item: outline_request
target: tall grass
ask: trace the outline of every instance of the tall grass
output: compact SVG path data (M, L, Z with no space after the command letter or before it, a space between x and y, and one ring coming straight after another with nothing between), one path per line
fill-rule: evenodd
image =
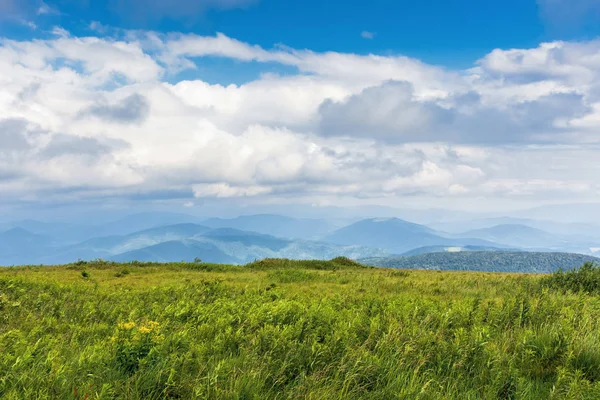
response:
M240 267L197 263L155 264L88 263L61 267L28 267L0 270L0 399L162 399L167 398L252 399L600 399L600 299L593 290L577 290L557 284L562 278L502 274L401 271L366 268L344 259L330 261L267 260Z

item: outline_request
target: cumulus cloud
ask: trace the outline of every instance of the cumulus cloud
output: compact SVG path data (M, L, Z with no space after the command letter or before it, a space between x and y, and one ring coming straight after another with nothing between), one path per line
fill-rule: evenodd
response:
M326 78L332 81L343 81L345 85L361 88L388 80L404 80L409 81L418 88L431 93L442 92L451 88L455 89L462 84L458 73L446 71L442 68L422 63L418 60L403 56L393 56L387 57L370 54L365 56L354 54L331 52L319 53L308 50L297 50L282 46L272 49L265 49L257 45L248 44L219 33L215 36L204 36L176 34L163 38L154 34L150 35L137 33L136 40L145 41L152 50L160 53L160 58L167 66L176 70L196 67L193 58L211 56L231 58L242 61L273 62L297 68L302 74L310 74Z
M578 43L560 42L541 43L539 47L531 49L512 49L508 50L496 49L478 61L479 67L472 70L473 73L480 76L484 79L504 79L517 84L533 82L549 81L567 85L582 85L594 82L598 77L600 70L600 60L598 56L600 49L600 40Z
M143 121L149 113L150 109L148 102L142 95L136 94L132 94L125 98L114 104L110 104L105 101L98 102L86 109L81 113L82 117L94 117L110 121L124 123L131 123Z
M51 159L63 156L78 156L99 157L103 155L110 154L113 150L127 148L128 146L126 142L121 141L96 139L98 138L83 137L61 134L55 134L50 139L46 145L40 149L38 155L45 159Z
M320 107L321 120L319 129L322 134L328 136L354 136L404 142L417 142L430 141L442 125L449 125L454 117L452 112L441 107L431 101L420 101L415 98L412 85L407 82L390 81L378 86L369 88L340 102L326 100Z
M10 119L6 120L0 120L0 141L2 144L0 151L3 155L14 151L22 151L30 148L31 146L27 137L27 121L20 119Z
M600 69L600 46L595 42L578 43L560 42L543 44L533 49L494 50L469 70L451 71L402 56L363 55L290 49L282 46L268 49L239 41L221 34L207 37L138 31L117 33L115 37L77 37L66 33L52 39L25 41L0 39L0 189L5 199L66 199L70 201L97 196L144 196L146 192L181 198L279 199L293 201L326 197L392 201L407 196L451 197L540 198L577 192L580 197L598 195L600 171L596 166L600 109L597 80ZM243 62L276 63L297 68L296 74L263 76L242 84L211 84L198 79L176 81L172 72L195 67L201 57L225 57Z
M324 136L349 136L378 139L390 142L428 142L433 141L453 143L523 143L564 141L565 137L557 137L557 134L569 132L568 121L585 116L591 110L585 104L583 96L575 93L561 93L542 96L535 100L507 104L500 108L483 104L479 95L471 93L447 98L442 101L416 99L412 85L406 82L390 81L378 86L369 88L342 101L326 100L321 106L319 112L321 117L319 131Z

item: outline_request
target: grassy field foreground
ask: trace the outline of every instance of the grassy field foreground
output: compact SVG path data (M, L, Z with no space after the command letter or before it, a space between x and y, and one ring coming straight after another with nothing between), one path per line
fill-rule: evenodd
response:
M187 398L212 399L561 399L600 399L600 301L584 278L582 285L565 274L551 279L528 275L389 270L360 267L343 258L328 262L295 262L284 260L267 260L240 267L202 264L116 265L101 262L52 267L0 268L0 399L138 399Z

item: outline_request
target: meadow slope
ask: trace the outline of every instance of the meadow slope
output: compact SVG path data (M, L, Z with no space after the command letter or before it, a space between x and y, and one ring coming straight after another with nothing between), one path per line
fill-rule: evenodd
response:
M0 268L0 398L5 399L389 399L600 399L600 296L563 290L537 275L392 270L363 267L343 258L330 261L265 260L242 267L196 263L144 264L79 263L65 266Z

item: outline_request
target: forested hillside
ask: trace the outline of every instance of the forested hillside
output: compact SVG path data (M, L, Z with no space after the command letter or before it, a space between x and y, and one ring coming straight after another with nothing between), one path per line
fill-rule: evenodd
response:
M553 272L559 269L571 269L579 266L588 261L600 262L600 259L592 256L568 253L532 252L485 251L462 251L458 252L442 252L422 254L411 256L372 258L360 259L364 264L389 268L408 269L477 271L500 272L545 273Z

